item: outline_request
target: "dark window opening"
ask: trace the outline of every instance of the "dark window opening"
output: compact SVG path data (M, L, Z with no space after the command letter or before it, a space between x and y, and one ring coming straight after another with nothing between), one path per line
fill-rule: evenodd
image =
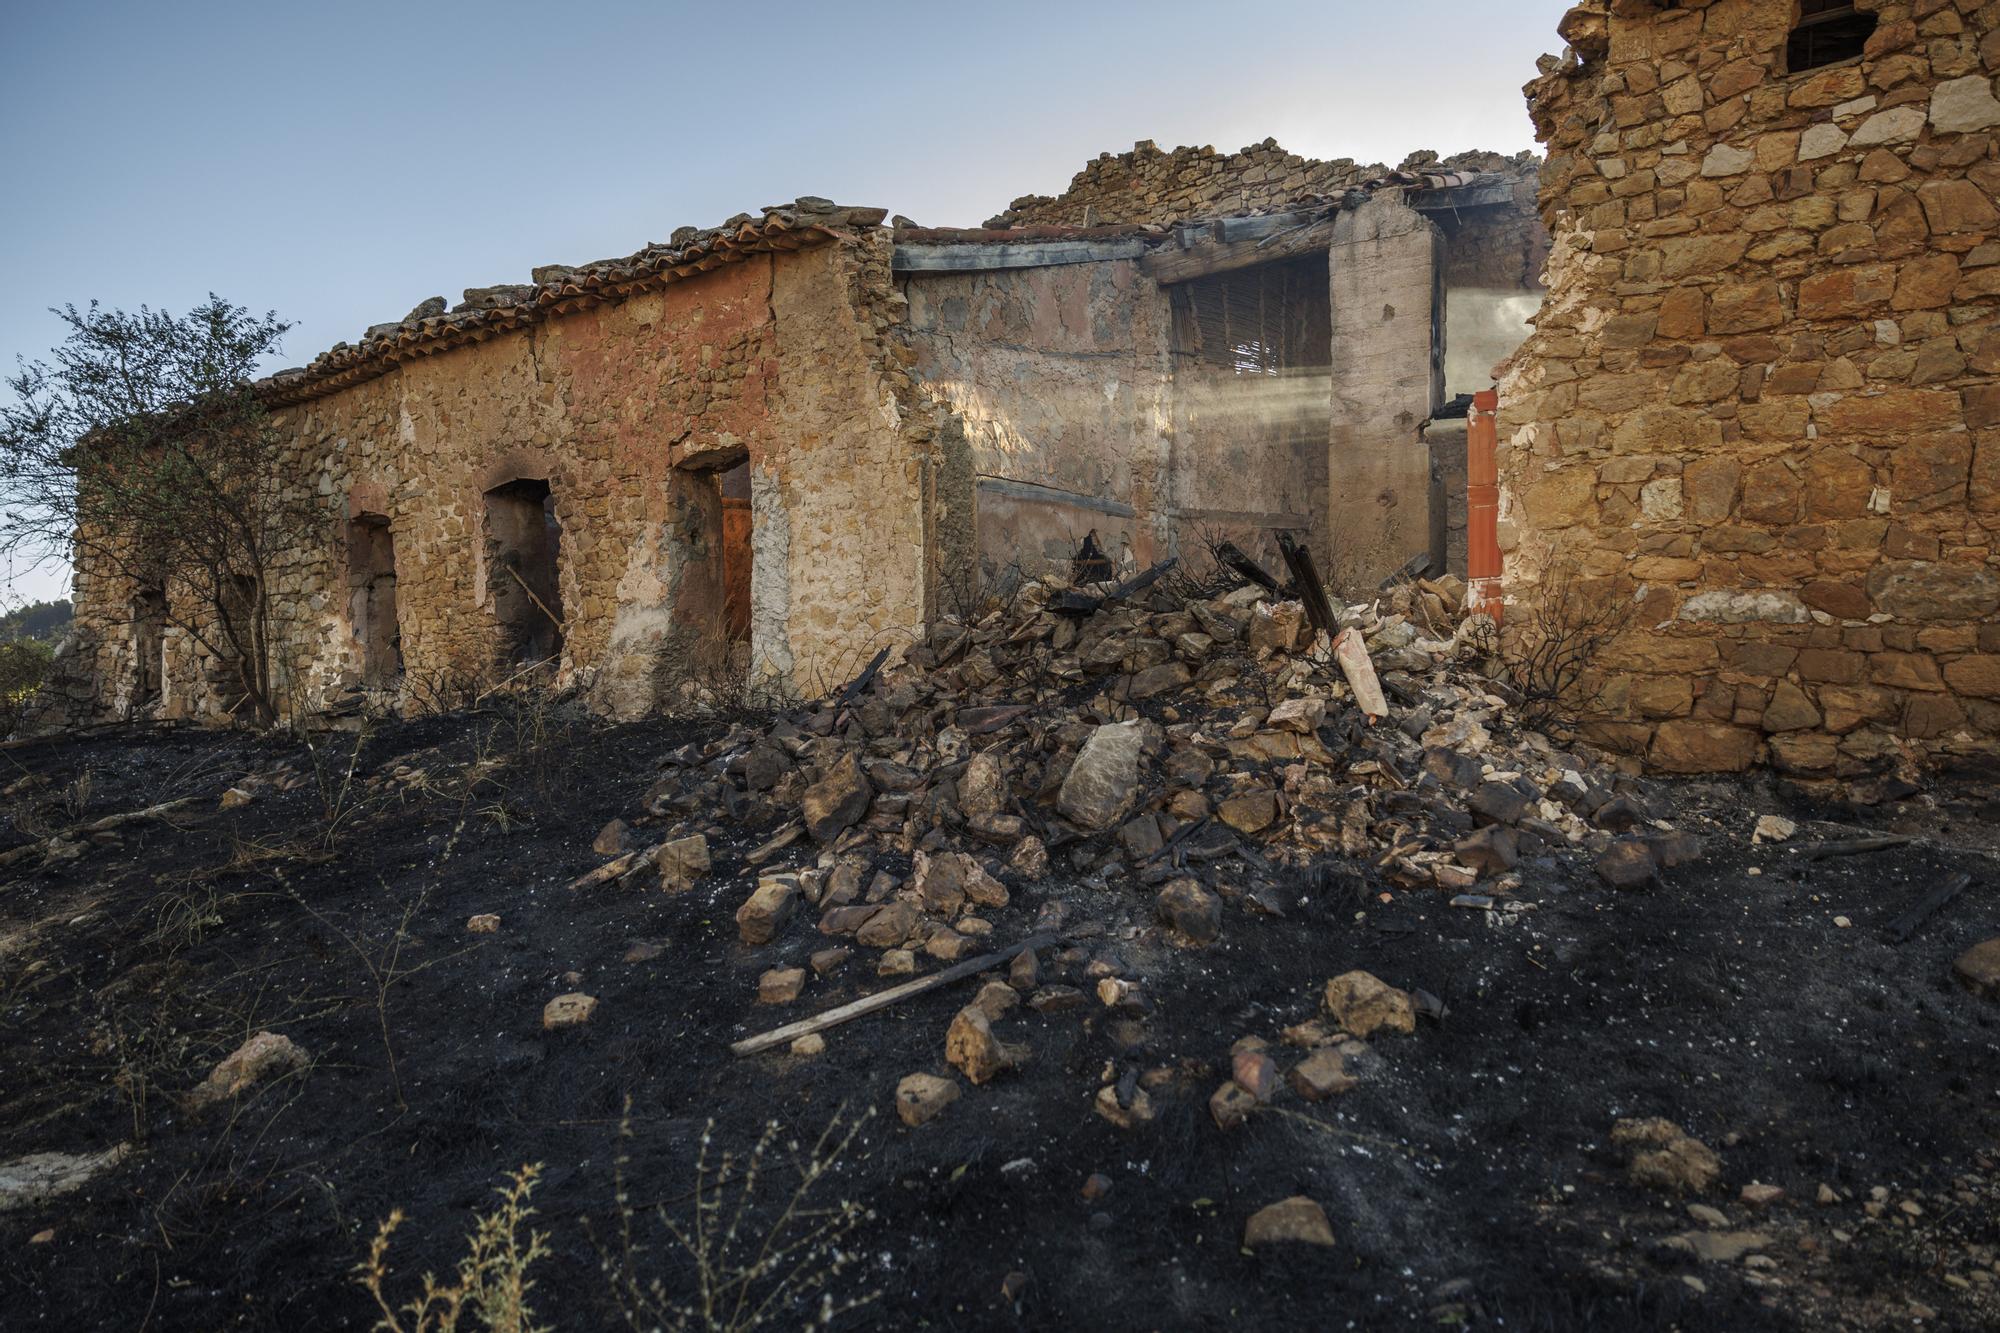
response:
M140 589L131 600L131 628L133 656L133 704L140 707L156 704L162 697L164 690L164 636L167 603L164 590L156 585Z
M1801 0L1798 19L1789 36L1787 47L1787 68L1789 73L1798 73L1862 56L1865 44L1876 28L1877 15L1856 10L1853 0Z
M525 665L556 659L563 645L562 610L559 579L561 533L548 483L540 479L520 479L494 488L485 494L486 520L487 586L502 633L501 652L503 663Z
M676 645L670 656L678 668L695 675L725 679L747 674L751 619L751 591L753 556L750 475L746 455L736 451L735 456L701 460L707 466L677 468L669 481L674 517L669 537L675 573L671 614Z
M362 684L371 687L388 686L400 676L403 668L396 597L396 573L393 535L385 517L365 514L350 521L348 543L350 624L361 651Z
M1284 529L1310 533L1324 505L1332 400L1332 314L1329 257L1324 251L1209 275L1170 286L1174 438L1169 497L1176 548L1197 551L1227 540L1260 561L1277 562L1276 534Z
M1287 371L1331 365L1331 327L1328 259L1323 253L1290 260L1256 265L1173 285L1174 353L1245 376L1277 376Z
M236 718L251 700L259 599L258 581L250 575L223 575L216 609L219 613L208 677L215 700L223 713Z

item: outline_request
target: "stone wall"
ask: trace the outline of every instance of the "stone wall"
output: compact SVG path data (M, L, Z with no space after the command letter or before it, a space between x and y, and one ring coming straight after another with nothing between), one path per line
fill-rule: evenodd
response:
M1166 508L1158 491L1173 443L1168 422L1168 315L1165 295L1128 259L1043 267L907 274L897 280L910 308L906 335L914 378L962 425L976 491L978 552L982 579L1006 579L1016 564L1029 576L1066 565L1086 532L1094 531L1111 557L1143 567L1168 541Z
M1363 165L1346 158L1322 162L1287 152L1272 138L1225 155L1208 146L1160 150L1152 140L1139 141L1130 153L1101 155L1084 166L1061 196L1025 195L985 224L990 227L1175 222L1192 218L1249 214L1311 196L1335 196L1389 170L1381 164ZM1407 158L1400 169L1521 170L1525 160L1476 150L1441 160L1435 152L1420 151Z
M273 590L286 622L287 695L300 707L317 707L360 680L363 659L349 586L348 519L366 513L386 517L393 547L407 706L451 701L506 674L500 593L511 575L494 564L486 491L521 478L546 481L561 535L557 582L564 633L556 680L582 687L597 706L622 717L684 703L718 671L738 671L720 614L675 617L674 608L706 605L682 584L715 575L725 534L719 490L712 506L692 502L692 489L720 468L748 463L751 525L749 670L752 686L815 692L845 680L878 646L910 641L926 617L934 413L893 357L890 335L903 313L890 281L887 234L870 229L801 248L747 255L648 289L470 340L277 409L276 421L296 445L296 477L321 501L322 540L301 547ZM66 721L122 715L131 708L130 589L78 572L79 639L71 654ZM159 713L211 717L216 704L186 646L170 633L168 655L177 662Z
M1572 9L1561 29L1572 48L1526 90L1548 155L1540 201L1554 237L1549 299L1501 386L1502 523L1513 634L1534 621L1539 583L1552 561L1573 563L1594 593L1631 608L1629 624L1584 690L1603 705L1597 737L1671 772L1741 768L1761 759L1798 774L1858 774L1918 747L1947 755L1991 751L2000 727L2000 550L2000 340L1994 298L2000 291L1999 128L2000 4L1967 0L1860 0L1880 21L1861 59L1790 75L1785 66L1792 0L1692 0L1668 9L1640 0Z

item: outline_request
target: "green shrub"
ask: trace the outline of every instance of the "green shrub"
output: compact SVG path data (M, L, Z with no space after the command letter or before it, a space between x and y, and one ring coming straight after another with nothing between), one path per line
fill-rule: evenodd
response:
M32 640L0 643L0 737L9 734L17 728L33 695L49 677L54 657L53 647L48 643Z

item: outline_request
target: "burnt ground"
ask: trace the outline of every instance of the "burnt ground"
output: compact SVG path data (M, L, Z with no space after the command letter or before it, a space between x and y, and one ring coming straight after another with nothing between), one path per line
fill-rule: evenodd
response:
M1157 941L1141 895L1061 882L1019 889L1001 940L1055 896L1146 978L1145 1060L1183 1069L1149 1126L1120 1131L1090 1109L1101 1071L1131 1038L1098 1007L1011 1015L995 1028L1034 1057L913 1130L889 1113L895 1080L915 1070L944 1074L943 1030L978 983L964 982L830 1032L822 1056L731 1057L728 1041L884 986L859 956L783 1010L754 1003L757 975L824 944L802 925L760 949L737 942L748 833L691 893L567 889L604 821L633 814L668 751L721 725L609 725L538 707L390 725L318 745L185 730L103 732L0 749L9 790L0 845L184 796L189 805L103 833L71 860L0 867L0 1158L135 1143L133 1154L71 1195L0 1215L0 1322L12 1328L355 1329L375 1317L351 1270L392 1208L408 1215L389 1252L398 1295L454 1267L473 1219L517 1165L545 1164L534 1202L553 1253L534 1267L536 1312L562 1329L621 1325L593 1239L616 1234L614 1162L624 1152L630 1198L685 1217L700 1137L747 1149L767 1119L810 1139L842 1108L877 1111L819 1193L869 1208L835 1292L880 1297L837 1321L848 1328L1980 1328L2000 1319L2000 1008L1953 987L1950 960L2000 929L2000 803L1969 779L1875 809L1827 805L1766 778L1662 787L1677 823L1706 836L1708 852L1643 891L1610 890L1564 859L1528 863L1524 912L1486 913L1376 884L1366 866L1331 862L1294 877L1283 918L1227 909L1221 942L1193 953ZM1357 1089L1317 1105L1287 1095L1229 1134L1205 1109L1235 1040L1310 1018L1326 978L1354 967L1437 994L1450 1008L1411 1035L1373 1038ZM1629 1182L1614 1120L1665 1115L1721 1153L1724 1185L1706 1201L1763 1237L1752 1260L1699 1262L1665 1240L1701 1228L1679 1200ZM299 1042L312 1064L201 1114L180 1103L218 1059L264 1028ZM1325 1204L1338 1245L1245 1251L1246 1215L1298 1192ZM1787 847L1748 845L1753 818L1776 811L1801 820L1800 840L1898 828L1920 839L1891 851L1807 861ZM1976 881L1906 944L1887 943L1880 924L1959 870ZM539 1023L547 999L580 989L602 1001L589 1025L550 1034ZM642 1262L674 1292L693 1281L686 1258L657 1243ZM216 808L232 782L290 771L238 810ZM1735 1197L1752 1180L1782 1185L1786 1199L1755 1213ZM467 917L500 913L498 934L467 935ZM1094 1202L1078 1192L1092 1172L1113 1182Z

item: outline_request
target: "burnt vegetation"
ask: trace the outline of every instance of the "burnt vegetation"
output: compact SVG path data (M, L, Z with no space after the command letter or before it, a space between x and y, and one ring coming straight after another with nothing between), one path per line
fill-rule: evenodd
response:
M1482 696L1477 643L1448 651L1436 593L1396 592L1408 616L1335 608L1371 637L1394 715L1368 727L1303 629L1281 649L1218 641L1187 685L1134 694L1136 644L1185 620L1224 633L1255 596L1198 554L1186 574L1071 616L1033 579L937 628L910 656L820 703L690 720L611 725L548 693L490 694L475 707L333 733L104 732L10 746L0 877L0 1120L13 1153L119 1154L70 1192L0 1212L0 1280L25 1326L473 1329L851 1327L1278 1327L1352 1317L1365 1326L1865 1328L1920 1301L1969 1326L1991 1316L1991 1289L1964 1278L1994 1256L1994 1111L1976 1076L2000 1047L1995 1010L1951 985L1948 961L1992 927L1991 890L1969 887L1901 944L1875 931L1954 870L1988 878L2000 820L1970 788L1873 809L1773 782L1643 784L1582 763L1586 786L1547 789L1596 838L1648 846L1663 862L1643 885L1619 889L1500 789L1532 734ZM755 944L738 914L753 884L789 867L837 912L850 859L935 903L923 861L955 848L1008 886L1012 902L980 909L999 944L1050 930L1057 946L822 1033L824 1051L731 1055L730 1043L884 988L874 944L815 931L806 912ZM891 759L906 746L939 837L908 850L860 818L819 844L795 828L804 794L852 750ZM1079 736L1120 716L1169 737L1140 770L1137 808L1163 838L1077 824L1024 764L1060 778ZM1613 1124L1664 1115L1719 1157L1721 1181L1680 1199L1647 1184ZM1254 757L1271 732L1246 730L1211 778L1187 777L1196 732L1217 736L1301 697L1324 698L1323 761ZM977 836L966 761L934 747L970 727L1008 775L1001 811L1048 845L1039 873ZM1385 976L1417 1005L1408 1033L1314 1038L1329 976ZM1246 1218L1299 1195L1323 1208L1336 1245L1246 1243ZM1760 811L1789 815L1805 847L1895 824L1912 832L1865 855L1809 856L1749 840ZM1431 876L1434 852L1467 858L1461 829L1518 866L1484 873L1466 906ZM974 993L998 1011L987 1073L940 1057ZM885 1116L911 1070L949 1078L960 1094L925 1123ZM199 1093L261 1033L290 1043L231 1093ZM1226 800L1269 786L1283 819L1252 835L1224 821ZM1221 898L1210 938L1203 917L1155 890L1190 876ZM1699 1257L1708 1234L1750 1232L1762 1267ZM1284 771L1298 763L1341 775L1326 814ZM809 969L803 1001L758 1004L774 969ZM652 855L692 829L706 830L699 870ZM1209 1097L1262 1079L1293 1071L1267 1102ZM1471 720L1491 735L1488 767L1424 778L1476 753ZM1190 792L1214 797L1214 819L1169 822ZM586 1021L551 1026L553 1000L590 998ZM1752 1207L1736 1191L1765 1181L1785 1197ZM1729 1215L1719 1230L1687 1216L1694 1199Z

